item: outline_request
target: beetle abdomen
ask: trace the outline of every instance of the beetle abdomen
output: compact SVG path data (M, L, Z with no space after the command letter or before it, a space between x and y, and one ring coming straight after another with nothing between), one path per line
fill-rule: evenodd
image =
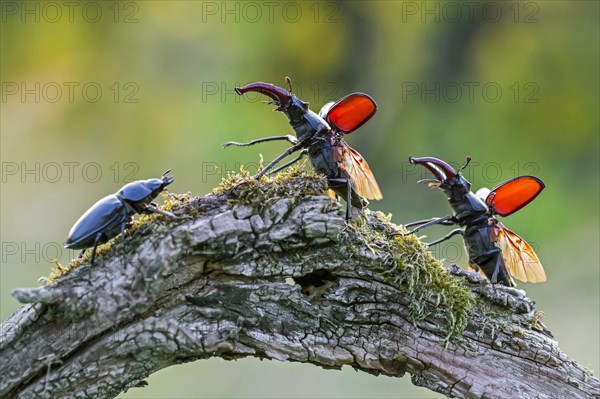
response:
M491 239L490 234L492 229L488 226L483 227L479 226L465 229L464 240L469 257L469 261L476 264L482 271L485 276L493 283L499 283L508 286L515 286L506 268L502 258L502 254L500 250Z
M101 199L83 214L71 229L65 244L65 248L78 249L83 249L93 246L95 240L98 233L102 233L99 243L103 243L120 233L122 225L130 219L131 215L127 208L123 203L116 195L112 194Z

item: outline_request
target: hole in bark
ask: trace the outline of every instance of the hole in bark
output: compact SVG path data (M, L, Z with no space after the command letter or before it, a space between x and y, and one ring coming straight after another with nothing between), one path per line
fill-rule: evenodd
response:
M318 269L304 276L295 279L296 283L302 287L302 293L307 295L311 294L314 290L316 288L327 286L336 279L332 273L327 270L323 269Z

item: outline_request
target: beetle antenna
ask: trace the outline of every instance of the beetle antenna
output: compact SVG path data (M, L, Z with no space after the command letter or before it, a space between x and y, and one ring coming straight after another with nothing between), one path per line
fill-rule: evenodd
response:
M287 76L286 75L285 79L288 84L289 88L289 93L292 94L293 94L291 79Z
M169 169L165 171L162 175L162 177L166 176L167 174L171 172L171 169Z
M464 165L459 169L457 173L458 173L465 169L469 164L472 159L472 157L471 156L467 156L466 159L466 161Z

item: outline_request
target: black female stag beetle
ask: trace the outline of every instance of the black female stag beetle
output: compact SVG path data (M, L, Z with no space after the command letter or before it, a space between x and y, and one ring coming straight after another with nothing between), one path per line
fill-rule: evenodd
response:
M85 249L93 247L91 262L93 267L97 246L106 242L130 226L134 213L156 213L177 219L175 215L169 212L158 209L153 201L163 189L174 181L173 177L166 176L171 170L167 170L159 179L155 178L151 179L134 181L122 187L117 193L106 196L98 201L84 213L70 230L66 243L65 248L82 250L79 257L83 256Z
M286 140L293 145L271 162L255 177L259 179L285 157L297 151L302 151L298 157L269 173L274 173L300 160L303 156L307 155L316 171L326 176L330 189L347 201L346 220L350 217L351 206L361 209L368 205L367 199L380 200L382 196L377 183L367 163L361 155L344 142L341 135L351 133L369 120L376 113L377 105L371 97L362 93L353 93L336 102L330 102L323 107L318 115L309 109L308 103L301 100L292 93L289 78L285 78L290 85L290 91L268 83L258 82L234 89L239 96L249 92L258 92L270 97L277 110L285 114L295 133L295 137L290 135L269 137L253 140L247 143L227 142L222 146L248 146L263 142L277 140Z
M500 283L507 286L515 286L512 276L522 281L537 282L545 281L546 277L540 262L532 248L519 236L502 225L493 215L507 216L519 210L533 200L545 187L541 180L532 176L521 176L507 181L490 190L481 188L476 194L470 191L471 184L465 179L461 172L468 164L472 158L467 157L467 162L458 172L445 162L439 159L431 157L415 158L409 157L411 164L422 165L434 174L435 179L425 179L418 182L442 189L447 196L453 211L453 215L410 223L404 227L419 226L405 234L414 233L421 229L434 224L452 225L457 224L462 227L452 231L444 237L428 245L435 245L457 234L463 235L469 258L470 267L480 271L493 283Z

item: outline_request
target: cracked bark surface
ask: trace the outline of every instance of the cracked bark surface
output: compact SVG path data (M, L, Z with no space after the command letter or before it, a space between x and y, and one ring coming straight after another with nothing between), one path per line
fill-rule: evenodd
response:
M600 398L600 385L597 379L563 353L545 329L536 323L534 303L518 290L499 286L493 287L478 275L452 267L447 278L461 280L476 299L467 325L459 340L446 341L448 320L440 315L434 301L426 300L418 304L426 316L415 319L410 309L415 304L401 283L389 278L390 268L389 254L375 247L351 241L354 231L346 226L343 209L324 195L273 198L260 209L233 203L226 195L210 195L193 201L175 213L194 211L194 218L171 221L159 219L148 222L98 256L95 267L79 267L50 286L14 290L13 295L24 305L2 324L0 348L0 397L5 398L110 398L141 383L149 374L168 366L217 356L228 360L247 356L308 363L327 368L347 366L373 374L400 377L410 372L413 383L455 398ZM363 222L387 233L393 227L367 212ZM355 250L347 251L350 240Z

